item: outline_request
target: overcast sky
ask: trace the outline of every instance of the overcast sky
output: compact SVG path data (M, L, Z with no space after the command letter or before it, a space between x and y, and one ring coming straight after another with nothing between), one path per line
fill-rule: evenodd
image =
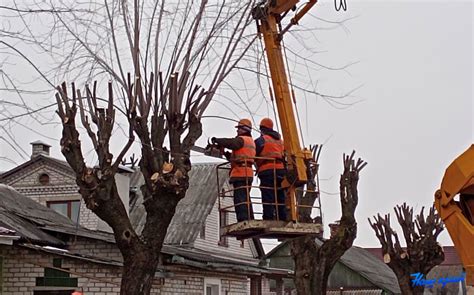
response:
M357 214L359 227L356 246L380 246L366 219L377 213L393 213L393 206L406 202L418 211L423 206L430 206L445 169L451 161L473 143L473 4L469 1L363 1L347 0L348 12L335 12L332 0L327 0L317 4L311 15L301 21L305 27L320 27L305 39L305 45L320 52L312 56L314 61L334 68L359 61L345 70L333 71L326 70L309 71L303 66L294 67L295 79L301 81L308 77L317 82L319 91L338 96L362 85L354 94L343 101L353 105L342 110L334 107L319 97L301 94L299 105L305 143L326 143L321 157L320 173L324 219L326 224L340 218L338 181L342 166L342 153L356 150L358 155L370 164L361 173ZM204 119L204 135L199 143L203 145L207 136L234 136L233 123L211 119ZM29 142L39 139L52 143L52 156L61 157L58 143L15 124L16 140L29 152ZM234 115L218 105L212 105L207 115L248 116L245 111L233 108ZM2 141L0 155L19 163L24 161ZM290 35L285 46L305 53L304 49ZM60 130L57 125L48 132L43 129L37 131L59 140ZM350 19L342 27L324 22L314 17L330 20ZM257 108L253 116L257 121L268 113ZM0 172L12 168L13 164L1 161ZM452 244L446 232L442 234L441 244ZM209 161L201 156L196 156L193 161Z
M306 143L326 143L321 158L320 172L324 220L327 224L340 218L340 207L338 191L338 182L342 167L342 154L356 150L358 155L370 164L361 173L357 218L359 226L355 245L377 247L379 243L366 219L378 213L391 213L394 219L393 206L405 202L415 207L415 212L433 203L433 195L439 185L446 167L473 142L473 19L473 4L469 1L348 1L348 12L334 12L333 3L319 3L313 11L313 16L331 20L349 19L343 28L316 31L317 38L311 44L307 38L306 45L313 44L315 48L322 52L314 56L315 61L333 67L359 61L344 71L320 71L308 73L302 68L297 68L301 75L310 75L318 81L318 89L325 93L339 95L362 85L346 102L355 104L343 110L337 109L320 98L308 95L299 105L303 126L303 133ZM230 123L219 122L219 127L210 124L205 135L212 136L212 130L223 136L233 131ZM445 231L439 240L445 245L453 244ZM307 27L316 18L309 16L301 22ZM286 42L287 47L298 46L295 42ZM323 22L318 22L319 27L329 27Z

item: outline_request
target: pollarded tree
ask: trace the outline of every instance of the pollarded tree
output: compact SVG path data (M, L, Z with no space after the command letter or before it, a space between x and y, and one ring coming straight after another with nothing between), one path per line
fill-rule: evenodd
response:
M62 123L61 151L76 174L76 182L87 207L112 228L117 245L124 259L121 288L121 294L149 294L160 259L160 252L170 223L178 203L185 195L189 184L188 172L191 168L190 151L202 132L201 118L214 96L218 87L247 52L256 38L255 34L246 35L246 29L250 23L252 1L218 2L196 1L156 1L147 11L143 6L146 2L135 0L131 7L124 1L105 1L99 8L104 9L105 21L100 23L97 11L53 9L50 13L61 28L66 40L74 43L74 49L64 58L71 62L72 72L80 70L81 61L75 60L83 58L85 67L88 61L93 64L90 77L103 77L104 71L111 80L108 84L107 98L101 98L96 82L92 86L86 85L83 91L73 83L69 89L65 82L56 88L57 111ZM119 196L114 176L123 157L136 139L140 142L141 148L141 159L139 165L145 181L141 189L144 197L144 206L147 214L143 232L136 232L132 226ZM86 165L78 124L85 129L98 158L98 166L91 168ZM124 144L118 155L112 155L112 139L120 113L127 123ZM125 74L126 63L132 66L133 74ZM101 40L99 30L103 30L109 39ZM129 58L123 57L124 51L129 53ZM106 52L100 44L109 46ZM77 30L82 25L87 27L83 30Z
M424 288L423 284L412 284L410 280L415 279L410 275L417 273L427 275L432 268L441 263L444 259L444 252L437 240L438 235L443 231L443 225L433 206L430 208L429 213L425 218L422 208L420 213L413 220L413 209L404 203L403 205L394 208L398 222L402 229L403 235L405 239L406 248L402 247L398 235L392 228L390 224L390 214L386 214L383 218L379 213L372 222L369 218L369 222L381 244L384 261L394 272L397 277L400 288L403 294L423 294Z
M360 159L354 161L354 152L349 156L343 155L343 163L344 169L340 179L340 198L342 213L339 226L336 233L329 239L324 241L320 247L316 244L314 236L307 236L295 239L291 243L291 251L295 264L295 284L298 294L326 294L327 282L331 271L338 260L352 245L357 235L357 225L354 214L358 203L358 183L360 171L365 167L367 163ZM315 192L315 180L308 182L306 196L300 199L301 204L312 206L318 196ZM303 222L311 222L311 211L304 207L298 209ZM316 176L317 166L313 166L312 176ZM313 150L313 157L316 155Z
M9 13L9 22L16 18L17 23L1 22L16 30L4 35L9 30L0 30L0 47L23 58L46 82L41 89L52 87L57 90L56 102L63 129L61 144L62 152L76 173L78 186L87 206L113 229L118 246L124 258L121 294L149 294L153 276L158 264L160 251L167 228L179 200L184 197L188 184L188 172L190 168L190 149L201 134L201 118L216 94L218 88L235 68L260 74L258 67L238 64L242 62L254 63L262 60L258 54L246 55L257 37L250 12L255 1L204 1L180 0L158 1L128 0L72 1L7 0L0 8L2 14ZM141 154L140 167L146 182L142 189L147 216L143 232L134 232L119 198L114 178L118 165L135 140L140 144ZM79 130L86 130L98 158L98 167L89 168L84 159L85 144L79 140ZM66 84L55 86L63 80L77 81L91 84L95 79L103 87L92 86L68 88ZM127 139L123 147L117 150L113 136ZM321 96L333 103L337 96L324 96L313 89L308 94ZM32 54L31 48L38 52L39 58ZM314 64L307 56L302 59Z

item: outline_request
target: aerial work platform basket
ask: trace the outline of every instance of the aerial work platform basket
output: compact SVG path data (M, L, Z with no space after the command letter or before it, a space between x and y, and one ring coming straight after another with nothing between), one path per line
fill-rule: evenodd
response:
M223 227L222 235L234 237L239 240L242 240L252 238L259 238L276 239L280 240L298 237L306 235L318 235L322 233L322 225L314 223L307 223L288 221L266 220L248 220L229 225Z
M230 168L228 162L217 165L217 177L219 194L218 201L219 211L220 236L234 237L239 240L254 238L276 239L281 240L309 235L322 236L323 231L321 205L319 193L319 184L316 180L311 187L304 186L296 188L296 197L295 210L298 212L307 212L303 215L298 215L298 220L281 220L279 217L279 207L284 206L288 212L291 210L291 203L288 196L285 197L286 202L283 204L277 200L277 190L288 191L284 188L277 188L276 181L273 187L264 187L255 184L256 176L253 183L238 188L246 190L246 201L235 204L233 196L235 192L235 188L226 181L222 181L222 173L229 173ZM236 216L236 206L245 206L247 211L248 219L238 222ZM274 191L274 201L270 202L262 202L261 193L262 188ZM275 215L273 220L263 220L263 215L264 205L268 211L269 206L273 206Z

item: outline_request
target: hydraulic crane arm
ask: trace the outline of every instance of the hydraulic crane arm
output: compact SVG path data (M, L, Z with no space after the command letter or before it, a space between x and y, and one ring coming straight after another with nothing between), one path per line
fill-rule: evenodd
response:
M470 286L474 286L474 191L474 145L470 145L472 146L462 154L447 168L441 184L441 188L435 193L435 205L452 239L457 252L460 257L466 271L466 283ZM453 199L460 193L459 202Z
M302 147L300 141L293 104L294 94L290 93L290 87L285 65L281 42L283 35L292 25L297 23L302 17L317 1L315 0L309 1L294 17L285 30L281 30L280 20L291 10L294 10L298 0L289 1L281 0L271 0L261 3L253 9L252 15L257 22L258 28L260 33L263 38L273 87L273 93L276 104L287 156L288 170L288 176L285 182L289 188L288 193L290 204L290 212L291 220L297 221L297 213L295 191L296 187L305 184L308 179L308 170L305 162L312 159L311 152L307 149Z

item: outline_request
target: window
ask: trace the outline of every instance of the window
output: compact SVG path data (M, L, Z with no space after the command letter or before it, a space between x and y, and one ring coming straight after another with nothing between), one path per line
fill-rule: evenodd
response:
M76 200L71 200L73 201L53 201L47 202L47 207L51 208L52 209L58 213L63 215L69 218L74 222L78 222L79 213L80 205L80 201Z
M227 247L228 245L228 239L227 237L222 235L223 231L224 230L222 230L224 226L228 225L228 212L224 211L220 211L219 214L219 240L218 245Z
M220 295L220 279L210 278L205 278L205 295Z
M78 278L71 278L69 273L67 272L69 269L62 268L62 259L58 258L53 258L53 268L47 268L49 267L44 268L44 277L36 277L36 286L55 287L69 287L73 288L78 286ZM65 271L59 270L64 269Z
M38 180L41 185L48 185L50 181L49 176L48 174L44 173L40 175Z

